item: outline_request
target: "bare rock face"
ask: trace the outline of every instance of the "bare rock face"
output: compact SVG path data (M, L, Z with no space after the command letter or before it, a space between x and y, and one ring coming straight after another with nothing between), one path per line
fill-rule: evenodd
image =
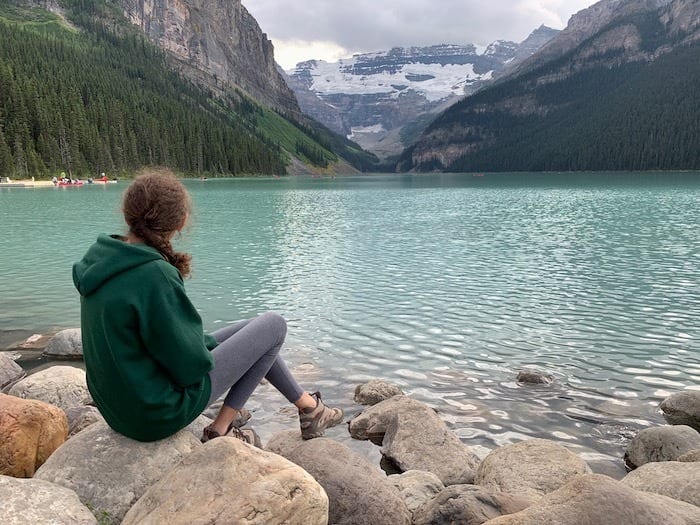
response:
M210 441L188 456L145 493L125 516L122 525L217 523L255 524L326 525L328 518L328 498L322 487L303 469L280 456L252 447L233 437L222 437Z
M176 58L184 73L197 83L204 83L217 92L222 88L220 82L239 87L260 102L292 117L301 118L301 113L294 95L278 72L274 57L274 48L255 20L238 0L118 0L129 20L140 27L149 38Z
M536 499L557 489L577 477L591 472L585 461L564 447L554 442L542 439L532 439L501 447L490 453L480 464L476 474L475 483L483 487L502 491L512 495L518 495Z
M521 511L534 503L531 499L521 496L514 496L498 491L486 489L472 485L455 485L446 488L418 509L414 514L413 525L429 525L441 523L458 523L462 525L480 525L491 519Z
M544 524L571 525L591 524L600 525L694 525L700 522L700 508L690 504L659 495L637 491L604 475L591 474L575 478L557 490L545 496L535 504L520 512L487 521L488 525L540 525Z
M641 431L632 439L628 445L624 458L626 466L631 470L650 462L673 461L685 454L700 449L700 433L687 425L674 425L648 428Z
M397 489L388 481L386 476L376 467L344 445L327 438L318 438L305 441L293 447L294 439L285 432L286 437L276 441L286 458L300 466L310 474L324 487L329 499L329 523L337 525L409 525L411 521L410 514Z
M91 403L92 399L87 387L85 370L70 366L53 366L29 376L15 384L8 393L15 396L27 399L36 399L64 409Z
M83 505L73 491L49 482L33 479L18 479L0 475L0 514L4 525L30 525L59 523L63 525L97 525L97 520L87 507Z
M0 474L17 477L32 477L35 472L66 439L68 434L68 424L64 412L58 408L36 400L26 400L0 393Z
M350 422L349 432L353 438L367 440L382 445L381 451L384 456L389 459L403 472L410 470L423 470L436 474L445 485L468 483L472 482L479 459L447 426L434 411L427 405L404 395L397 395L368 408Z
M82 502L104 516L107 523L119 523L131 506L156 482L185 456L203 445L190 432L183 430L168 438L158 441L145 443L132 440L115 432L104 423L97 422L77 434L61 446L35 474L35 478L59 484L76 492Z
M628 474L621 482L635 489L667 496L677 500L684 501L700 507L700 463L694 462L686 462L668 461L670 462L648 463Z

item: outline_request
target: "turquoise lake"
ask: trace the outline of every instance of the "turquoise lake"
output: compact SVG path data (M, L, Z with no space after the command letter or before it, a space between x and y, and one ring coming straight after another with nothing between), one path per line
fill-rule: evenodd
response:
M195 203L194 223L175 245L194 254L194 274L185 285L208 330L270 309L282 313L290 323L285 356L298 369L302 383L352 414L361 409L351 401L355 386L373 377L397 383L408 394L432 405L465 443L485 449L531 437L555 438L583 456L597 471L621 475L621 458L628 438L642 428L663 423L657 404L672 392L700 388L700 235L699 230L700 174L673 173L613 174L409 175L186 181ZM71 266L101 232L123 233L118 203L126 183L75 188L0 189L0 272L0 332L19 330L34 333L79 326L79 301L71 280ZM269 387L250 401L262 434L291 425L294 415ZM528 388L515 383L518 370L533 369L554 375L554 385Z

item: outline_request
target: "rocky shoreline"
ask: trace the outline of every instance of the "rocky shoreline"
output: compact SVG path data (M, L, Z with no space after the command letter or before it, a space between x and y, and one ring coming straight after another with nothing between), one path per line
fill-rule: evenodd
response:
M325 437L302 442L297 427L275 433L260 450L228 436L202 444L198 438L209 419L204 415L175 435L154 443L139 443L111 431L91 402L81 368L56 365L28 374L5 353L0 354L0 515L7 525L43 523L180 523L393 524L420 525L450 523L502 525L561 524L700 525L700 391L683 391L672 395L659 405L668 424L640 430L628 443L624 460L630 472L621 480L593 473L585 460L559 443L544 439L528 439L478 454L452 432L432 407L405 394L396 386L378 379L357 386L353 401L364 408L343 427L334 428ZM63 330L49 340L43 352L55 358L81 357L80 330ZM376 444L383 463L391 465L392 475L335 438L348 431L352 439ZM547 376L536 374L517 378L522 382L547 384Z

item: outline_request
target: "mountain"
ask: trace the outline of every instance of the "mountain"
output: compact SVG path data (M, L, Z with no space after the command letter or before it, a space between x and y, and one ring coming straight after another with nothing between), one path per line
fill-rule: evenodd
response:
M566 28L539 51L489 88L459 102L440 115L402 156L397 170L491 171L700 169L700 108L696 89L700 82L700 3L696 0L604 0L573 16Z
M0 175L49 177L62 172L84 177L101 173L127 175L147 165L164 165L187 174L227 175L268 173L370 170L378 160L353 143L301 114L294 96L274 64L271 44L238 0L129 2L120 0L21 0L0 3Z
M474 92L490 82L496 76L528 57L556 35L557 31L542 26L521 43L497 41L482 50L473 45L439 45L427 47L394 48L388 51L361 54L333 63L315 60L300 63L288 73L288 83L295 93L303 111L336 132L347 135L367 149L383 157L399 153L436 114L466 95Z

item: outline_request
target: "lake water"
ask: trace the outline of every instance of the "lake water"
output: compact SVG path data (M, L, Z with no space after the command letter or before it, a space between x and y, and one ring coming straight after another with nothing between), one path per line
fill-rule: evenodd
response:
M622 475L620 459L629 436L643 427L664 423L656 406L669 393L700 388L700 240L698 220L700 174L623 174L415 175L187 181L197 209L191 229L175 243L194 254L194 273L186 288L209 330L272 308L290 321L286 358L298 369L305 387L322 389L325 398L344 407L350 415L360 410L352 401L354 386L371 378L383 378L401 386L405 392L434 406L465 443L490 448L532 436L558 439L591 462L595 470ZM71 266L101 232L122 233L118 202L125 183L75 188L0 189L0 272L0 331L21 330L36 332L79 326L79 302L71 281ZM265 391L250 402L263 433L288 425L294 417L277 394ZM557 380L550 387L524 387L514 381L520 369L533 369L552 374Z

